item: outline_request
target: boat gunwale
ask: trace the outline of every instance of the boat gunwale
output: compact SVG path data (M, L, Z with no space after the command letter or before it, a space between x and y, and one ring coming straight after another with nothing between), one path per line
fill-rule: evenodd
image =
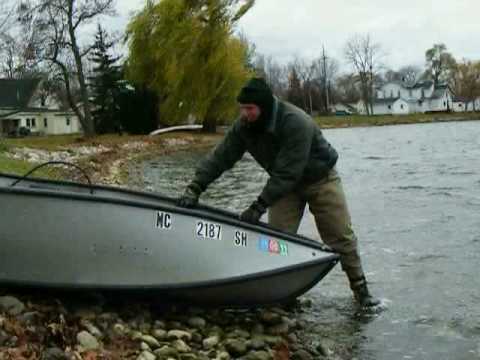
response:
M85 184L68 181L50 180L32 177L24 179L25 181L38 182L47 184L58 185L75 186L92 190L102 190L123 193L129 195L141 196L165 202L167 204L162 204L154 205L150 203L136 200L115 199L115 198L101 196L94 194L81 194L63 190L59 191L46 189L2 186L0 186L0 193L14 194L78 200L93 202L97 202L157 210L162 210L189 216L199 216L210 220L222 222L232 226L237 226L257 232L276 237L313 248L328 253L335 253L334 251L319 242L297 234L293 234L284 232L269 226L265 223L253 224L239 220L238 215L227 211L218 209L205 205L199 205L194 208L187 208L176 206L175 203L176 199L167 197L157 193L137 191L118 187L99 185L90 186ZM15 175L0 173L1 176L16 180L22 178Z

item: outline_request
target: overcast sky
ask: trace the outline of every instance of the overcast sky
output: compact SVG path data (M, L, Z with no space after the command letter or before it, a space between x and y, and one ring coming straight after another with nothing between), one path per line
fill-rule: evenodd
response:
M424 66L424 51L435 43L443 42L458 60L465 58L480 60L480 0L332 0L328 1L320 0L256 0L255 6L242 18L239 27L256 46L259 53L271 55L279 61L285 63L297 55L308 58L319 57L323 44L328 54L341 62L342 68L346 68L343 51L346 41L355 34L364 34L369 33L374 41L380 44L385 54L383 63L394 69L410 64ZM121 31L125 27L131 13L144 7L145 0L117 0L118 17L112 20L116 28Z

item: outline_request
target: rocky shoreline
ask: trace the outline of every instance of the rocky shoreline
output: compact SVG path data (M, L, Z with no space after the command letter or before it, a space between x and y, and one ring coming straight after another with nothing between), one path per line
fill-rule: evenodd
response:
M245 310L221 309L201 309L169 304L160 304L157 298L148 301L120 300L97 294L81 294L80 300L72 294L43 294L14 291L0 288L0 360L14 359L71 360L85 359L186 360L234 360L285 360L338 359L329 348L320 341L308 345L301 340L306 324L298 319L297 314L312 305L308 298L288 307L261 308ZM144 157L161 155L193 148L210 147L218 140L218 136L206 137L185 136L152 141L136 141L114 146L80 146L58 151L18 148L10 149L11 158L37 163L49 161L66 161L85 167L95 183L122 186L125 182L125 171L130 163ZM80 180L71 175L70 180ZM66 169L65 174L72 173Z
M297 335L306 325L295 319L295 312L308 306L308 300L297 304L297 310L287 309L279 307L244 310L220 309L206 309L160 304L156 301L122 301L105 298L97 294L91 294L90 298L84 294L80 300L66 297L36 296L30 294L20 297L0 296L0 359L43 359L47 360L64 359L122 359L153 360L157 359L202 360L214 359L219 360L239 359L244 360L289 360L330 359L333 352L320 342L310 346L302 345Z

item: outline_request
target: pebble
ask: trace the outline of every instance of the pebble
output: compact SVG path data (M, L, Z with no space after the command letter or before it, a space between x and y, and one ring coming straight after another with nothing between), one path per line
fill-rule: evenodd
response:
M77 334L77 341L80 347L81 347L81 351L96 350L100 347L100 345L96 338L93 335L86 331L81 331L81 332Z
M209 350L207 349L211 349L218 345L220 341L220 338L217 336L212 336L203 340L203 348Z
M142 335L139 340L140 340L144 342L154 349L158 348L161 346L159 342L155 337L148 335Z
M16 316L20 314L24 311L25 307L25 306L21 301L14 297L10 296L2 296L4 297L0 297L0 312L3 311L12 316Z
M148 351L143 351L137 358L137 360L155 360L157 359L156 355L155 355Z
M167 332L167 337L169 340L173 340L177 339L190 341L192 337L192 336L189 332L180 330L171 330Z

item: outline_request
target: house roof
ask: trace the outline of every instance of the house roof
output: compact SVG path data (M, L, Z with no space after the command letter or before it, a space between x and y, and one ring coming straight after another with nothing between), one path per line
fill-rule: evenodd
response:
M426 89L430 88L433 84L433 81L429 80L425 80L427 81L421 81L416 83L412 86L408 87L412 89L417 89L422 88Z
M19 80L15 79L0 79L0 108L25 108L28 104L41 80L42 79L23 79Z
M379 98L375 99L374 104L379 105L387 105L395 103L396 101L400 99L399 97L396 97L392 98Z

